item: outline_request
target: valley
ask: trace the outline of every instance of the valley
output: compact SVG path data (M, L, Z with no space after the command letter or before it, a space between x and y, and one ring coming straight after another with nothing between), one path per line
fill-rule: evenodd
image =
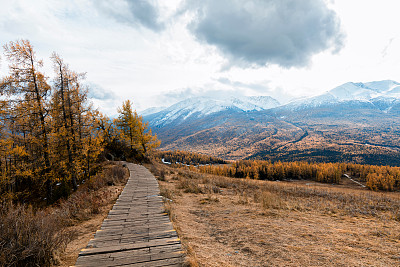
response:
M400 165L400 125L400 101L398 97L399 83L391 81L383 81L362 84L348 83L333 89L322 95L310 98L294 101L285 105L276 104L252 107L250 101L246 106L241 99L242 110L237 104L239 100L232 98L225 101L223 106L217 106L218 102L209 101L209 106L199 106L197 100L204 104L204 100L188 99L157 113L144 116L162 143L161 150L182 150L207 154L230 160L247 159L259 159L277 161L353 162L361 164ZM265 102L272 103L269 96ZM231 105L226 104L230 101Z

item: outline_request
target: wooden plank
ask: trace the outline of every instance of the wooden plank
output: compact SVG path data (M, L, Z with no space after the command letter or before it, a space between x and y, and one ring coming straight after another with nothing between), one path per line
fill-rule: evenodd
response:
M79 255L79 256L83 256L99 254L104 254L114 252L128 251L146 248L165 246L172 245L180 244L180 240L176 238L165 238L167 239L157 240L152 240L143 242L139 242L132 244L120 244L113 246L109 246L94 248L88 248L82 249Z
M124 236L124 238L136 237L147 236L163 236L173 234L177 235L176 234L175 230L171 229L172 230L166 230L162 228L141 228L140 230L136 229L133 229L129 231L98 231L95 236L95 238L99 240L114 239L120 236Z

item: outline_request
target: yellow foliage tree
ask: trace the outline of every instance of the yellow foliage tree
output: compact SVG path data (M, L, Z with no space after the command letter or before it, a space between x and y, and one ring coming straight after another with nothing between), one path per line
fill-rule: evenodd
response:
M51 177L49 177L50 169L51 165L49 151L49 120L47 114L48 99L51 89L43 73L38 70L43 66L42 60L38 60L32 46L28 40L21 40L16 42L11 42L4 46L5 55L9 62L9 75L2 79L0 83L0 94L8 99L8 123L11 134L13 149L17 145L24 147L26 151L29 151L28 155L17 155L15 156L29 158L24 163L30 163L30 168L34 168L34 172L40 175L47 186L47 197L50 198L51 194ZM18 169L17 165L22 162L21 160L13 161L9 157L8 162L10 166L14 165Z
M160 141L158 141L156 135L153 135L149 127L147 122L143 122L143 118L137 114L137 112L133 110L131 101L126 99L123 103L121 108L118 108L119 115L115 122L115 123L119 130L120 139L124 141L130 148L132 150L136 149L144 154L153 148L160 146Z

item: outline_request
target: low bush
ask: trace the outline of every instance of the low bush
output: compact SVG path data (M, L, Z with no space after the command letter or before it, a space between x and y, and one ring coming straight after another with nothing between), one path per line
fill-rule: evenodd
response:
M267 191L263 191L261 194L260 199L262 206L265 209L273 208L276 209L282 208L283 204L282 199L277 195L273 193Z
M103 172L102 172L90 178L90 180L83 186L90 190L98 190L98 189L108 185L114 185L124 183L126 182L129 175L128 170L121 165L113 165L111 166L105 166Z
M203 193L203 191L202 189L195 180L190 180L185 178L181 178L179 181L177 189L183 189L185 193L194 193L196 194Z
M64 247L70 241L72 234L63 230L62 220L53 214L42 211L34 212L32 208L24 205L16 205L9 203L0 203L0 266L49 266L55 263L55 252Z

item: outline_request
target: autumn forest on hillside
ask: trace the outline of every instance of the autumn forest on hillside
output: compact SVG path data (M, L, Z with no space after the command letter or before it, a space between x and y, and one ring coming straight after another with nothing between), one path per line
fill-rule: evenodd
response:
M9 74L1 79L0 88L1 99L0 122L0 161L1 179L0 189L1 199L8 199L21 202L31 201L53 203L61 197L65 197L77 189L79 185L88 180L99 171L99 162L109 156L123 158L141 158L150 149L157 146L158 142L140 116L133 110L132 103L127 99L119 110L119 117L112 121L93 107L88 100L88 88L82 83L85 77L85 73L77 73L70 69L61 56L54 52L51 57L54 70L54 78L50 79L41 70L43 62L37 58L34 49L28 40L21 40L4 45L5 60L9 65Z
M276 162L257 160L243 160L235 161L230 163L218 158L182 151L159 151L154 154L159 161L166 162L177 168L184 168L197 172L222 176L236 178L242 178L260 180L268 180L272 181L281 180L310 180L325 183L329 183L340 184L342 179L345 174L355 178L359 181L366 184L369 189L374 190L392 191L400 189L400 167L365 165L350 163L321 163L299 162Z

